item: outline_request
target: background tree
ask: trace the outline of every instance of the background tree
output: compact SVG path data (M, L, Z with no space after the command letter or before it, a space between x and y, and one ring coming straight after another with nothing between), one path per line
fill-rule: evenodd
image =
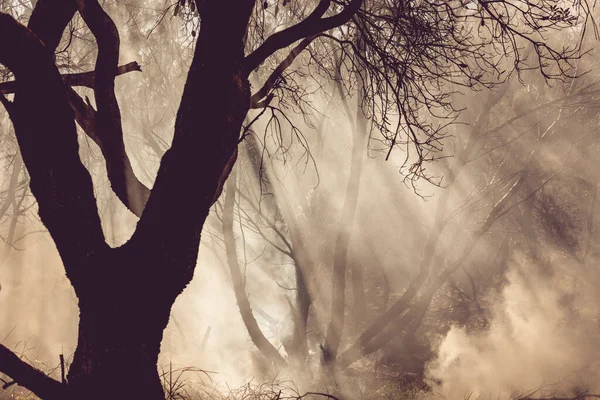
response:
M595 79L572 81L556 90L544 89L543 82L528 74L522 74L528 85L520 93L521 82L515 81L507 82L494 93L477 93L478 104L472 104L462 116L471 125L457 128L456 147L450 154L456 154L456 159L449 158L443 165L444 189L437 198L437 210L423 242L427 244L419 253L424 255L422 259L412 258L421 267L414 272L419 278L393 287L399 301L391 309L371 314L368 329L346 332L344 340L358 340L343 356L337 366L343 370L368 355L383 350L375 358L381 360L381 364L397 366L395 371L404 370L423 379L424 365L433 354L427 350L432 333L445 334L452 323L484 330L488 316L490 293L501 291L509 255L519 250L510 246L510 242L515 240L514 225L530 227L538 225L533 219L520 217L515 211L550 186L561 187L560 179L570 170L579 171L578 165L585 156L573 149L574 143L583 139L593 152L595 139L586 132L571 133L558 142L574 115L592 107L597 93ZM240 219L247 228L246 234L242 233L244 253L251 240L246 239L249 232L263 236L266 246L270 246L296 262L285 230L275 225L279 209L270 216L267 205L269 201L253 203L251 196L242 194L243 206L255 211L239 209ZM323 205L311 201L304 214L342 218L340 209L323 211ZM361 243L352 247L367 246L370 241L384 241L385 235L379 232L372 238L363 233ZM312 332L323 331L323 323L313 319L308 330ZM318 253L325 264L333 257L331 248ZM316 290L310 305L319 307L323 294ZM315 192L331 190L332 182L323 180ZM543 160L549 156L559 159L556 169ZM469 102L469 97L456 94L452 103ZM557 150L562 146L577 154L569 158ZM312 242L319 241L310 227L304 233ZM351 314L353 307L346 301L340 313ZM286 176L284 171L281 177L268 179L271 187ZM550 214L564 215L561 206L555 206ZM354 288L344 290L346 298L352 299ZM291 361L292 356L284 340L280 339ZM354 253L350 262L359 263L360 256ZM365 257L372 267L378 257ZM555 228L573 225L555 221ZM322 284L321 290L327 295L330 286ZM422 271L428 269L430 277L423 277ZM360 221L362 230L369 224L365 221ZM382 194L378 193L378 203L383 203ZM473 235L465 234L464 229L473 230ZM273 280L281 280L280 274L274 274ZM375 303L379 298L374 296L368 300ZM320 279L330 271L318 273ZM411 217L404 216L403 222L411 221ZM315 226L324 223L321 219L315 221ZM316 343L323 344L325 339L318 338ZM323 319L323 313L312 310ZM328 232L329 243L334 235ZM292 287L290 294L299 289ZM417 341L416 332L422 333ZM584 208L590 207L586 199Z

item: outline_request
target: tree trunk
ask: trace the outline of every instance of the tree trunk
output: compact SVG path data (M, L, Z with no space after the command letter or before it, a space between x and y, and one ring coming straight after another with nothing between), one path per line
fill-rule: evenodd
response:
M64 389L69 399L162 400L164 396L156 365L163 333L174 301L192 279L197 259L201 231L208 212L231 167L243 120L249 108L249 83L242 71L244 29L252 8L251 2L242 4L234 11L225 13L227 5L213 1L203 6L203 24L177 118L173 144L164 156L149 200L132 237L125 245L113 249L105 244L90 176L80 160L73 112L68 104L62 79L49 52L37 38L7 15L0 13L0 61L15 73L17 86L14 103L7 103L25 164L31 177L30 188L38 202L40 217L52 236L79 301L80 315L78 343L68 376L69 384Z
M295 219L285 196L277 195L277 191L272 189L272 180L268 171L264 169L261 161L262 155L256 137L252 134L245 141L248 157L254 173L260 182L261 186L265 185L267 191L274 193L275 199L272 204L275 214L281 214L282 220L287 227L289 233L290 255L294 263L296 287L295 307L291 306L294 317L294 331L291 340L285 344L285 348L291 360L300 365L304 364L308 357L307 325L312 299L309 288L309 281L312 262L309 257Z
M237 171L233 170L227 183L223 214L223 232L228 264L232 280L235 295L242 319L252 341L263 355L271 362L278 367L286 367L286 362L277 350L264 335L255 317L245 290L245 281L240 268L238 260L235 238L233 229L234 217L235 194L237 182L236 181Z
M351 270L352 274L352 289L354 298L353 317L354 324L357 329L359 329L365 324L366 308L366 300L364 280L364 271L365 267L362 262L353 262Z
M68 377L70 396L75 399L129 399L138 398L148 400L165 399L157 368L157 363L163 332L167 325L172 304L180 291L176 286L169 283L160 272L165 266L156 256L146 257L141 249L136 249L128 244L117 249L113 249L98 256L88 258L89 264L84 267L90 271L75 288L79 299L80 314L78 343Z
M306 277L306 269L300 260L304 257L295 254L298 251L294 251L295 270L296 286L297 293L296 300L297 313L295 322L294 339L294 348L292 356L302 365L307 361L308 353L308 339L307 335L308 329L308 320L312 299L310 294Z
M345 296L346 282L346 276L350 244L358 206L358 200L363 161L368 135L366 134L367 122L362 109L362 81L358 78L359 94L357 101L357 109L355 122L349 107L341 82L341 62L337 60L336 85L344 106L344 110L350 123L352 134L352 150L350 164L350 171L348 177L340 219L340 224L336 240L334 254L332 280L332 296L330 318L327 329L323 358L326 364L333 363L337 356L345 322L345 310L346 300ZM364 287L362 283L363 277L353 272L353 279L361 279L361 283L353 282L353 288L359 292L358 297L364 298ZM357 48L363 49L363 40L357 40Z
M87 265L69 265L70 257L62 257L66 270L84 271L71 279L79 300L80 314L79 341L69 375L69 389L80 399L165 399L156 366L164 329L167 325L172 304L192 279L197 259L201 231L211 206L218 195L234 161L242 123L249 106L249 84L242 71L244 30L252 8L252 3L241 4L232 12L227 11L228 5L218 2L200 4L203 18L194 56L178 112L172 146L164 155L152 192L132 238L124 246L114 249L104 247L83 260Z
M143 318L136 317L134 310L128 315L117 308L98 310L82 308L80 314L79 341L68 376L70 390L74 399L131 399L136 398L152 400L161 400L165 398L157 368L157 362L164 327ZM121 296L115 296L115 300L127 301ZM162 317L163 322L168 320Z

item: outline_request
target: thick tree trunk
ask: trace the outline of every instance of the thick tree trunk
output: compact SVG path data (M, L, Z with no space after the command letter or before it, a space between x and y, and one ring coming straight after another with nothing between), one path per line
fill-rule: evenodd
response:
M80 312L79 341L68 377L70 391L74 399L132 399L163 400L165 397L157 369L157 362L164 327L150 321L141 321L133 314L127 315L113 310L84 310Z
M69 395L74 399L131 399L135 398L151 400L165 399L157 369L157 363L163 332L168 322L171 307L180 289L167 281L167 276L157 272L165 267L155 254L151 257L145 256L143 251L127 244L117 249L111 249L96 257L90 257L85 267L89 272L75 288L79 299L80 315L78 343L68 375Z
M246 4L243 16L230 14L226 23L220 23L224 5L211 3L203 9L203 23L178 115L172 147L165 154L153 189L135 233L126 245L91 260L92 268L87 268L82 280L73 283L80 302L79 342L69 374L69 388L78 399L165 399L156 366L164 329L167 325L172 304L193 277L202 227L211 206L229 172L237 144L241 126L249 104L249 83L240 72L243 56L241 38L243 33L231 29L232 19L242 19L236 28L243 27L250 8ZM213 37L219 37L224 44L216 46ZM64 257L66 270L70 269Z

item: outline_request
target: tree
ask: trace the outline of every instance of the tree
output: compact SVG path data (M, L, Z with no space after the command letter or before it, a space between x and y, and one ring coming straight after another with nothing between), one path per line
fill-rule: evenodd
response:
M549 29L571 27L579 16L587 16L586 3L574 2L572 8L558 8L552 0L504 2L449 3L362 1L283 2L275 7L284 10L264 16L270 2L208 0L178 3L198 10L200 23L194 54L177 115L172 143L161 159L158 175L151 190L136 178L124 145L120 110L115 95L115 76L137 65L119 66L119 29L97 0L38 0L26 28L7 13L0 13L0 61L16 78L5 86L3 93L15 92L13 100L0 96L13 125L41 219L52 236L79 301L80 317L78 343L66 384L54 381L20 360L5 347L0 347L0 370L44 399L165 398L156 367L163 331L169 319L172 304L193 277L203 225L236 160L240 135L249 131L244 122L251 109L260 109L284 119L286 100L304 106L307 88L291 74L293 61L305 50L310 54L317 72L328 76L334 49L341 51L342 75L348 89L361 82L363 113L378 130L387 148L411 145L415 155L407 155L408 176L428 178L423 163L433 159L442 138L444 124L436 125L424 109L450 119L456 114L448 96L448 82L469 87L490 85L525 66L520 45L532 47L540 69L547 78L567 76L571 59L579 57L579 46L556 50L541 36ZM113 192L140 219L131 240L117 248L108 247L100 223L90 175L79 159L75 121L100 146ZM78 11L95 38L98 49L95 70L74 76L60 75L54 55L66 26ZM78 84L94 90L95 107L71 89ZM269 70L260 89L252 94L248 77ZM331 349L336 348L342 323L332 319ZM284 58L279 52L290 48Z

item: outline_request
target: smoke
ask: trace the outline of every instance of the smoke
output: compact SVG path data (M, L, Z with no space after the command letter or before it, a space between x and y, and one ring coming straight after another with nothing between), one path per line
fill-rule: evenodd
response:
M453 326L441 341L437 356L428 366L428 377L435 382L435 392L448 399L467 398L491 398L506 399L526 395L549 393L553 395L574 395L583 391L595 392L600 383L598 379L600 352L600 343L597 333L599 322L597 291L589 271L576 270L572 264L571 273L576 272L580 276L568 275L561 271L551 276L541 276L527 265L531 262L523 256L515 256L506 277L507 281L492 309L492 313L488 328L479 332L469 332L464 328Z
M19 251L12 248L5 248L5 253L2 259L2 272L0 276L3 286L0 296L0 340L2 344L14 350L38 368L45 371L53 370L59 363L59 355L64 354L67 359L72 355L75 349L77 334L77 300L72 288L65 275L64 270L53 243L49 237L38 233L20 241L17 248L28 249Z

